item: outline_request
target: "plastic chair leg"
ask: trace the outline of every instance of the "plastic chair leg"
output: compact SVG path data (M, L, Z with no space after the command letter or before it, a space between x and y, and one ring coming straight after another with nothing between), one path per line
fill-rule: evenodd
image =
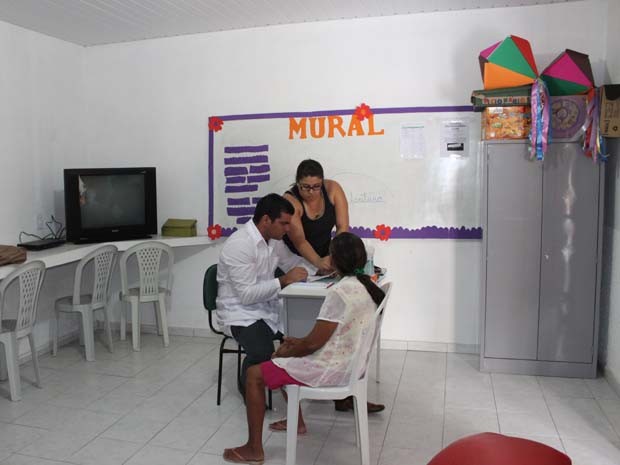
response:
M156 324L157 330L157 334L162 337L163 333L162 330L161 321L159 313L158 302L154 302L154 310Z
M6 358L6 362L9 381L10 396L12 401L17 401L21 400L21 385L18 358L18 351L16 337L15 333L9 333L4 340L4 347Z
M35 344L34 340L34 336L31 332L28 336L29 343L31 351L31 354L34 370L36 382L36 387L41 388L41 382L39 365L38 360L38 355Z
M132 334L132 343L134 351L140 351L140 321L139 306L139 302L135 301L131 301L131 312Z
M163 341L164 347L169 347L169 338L167 322L166 310L165 297L160 295L158 302L156 302L156 312L159 316L158 320L159 320L158 324L161 328L161 333L163 337Z
M369 443L368 420L368 415L366 406L367 402L366 393L365 392L354 395L354 407L356 419L356 430L358 437L358 446L360 450L361 464L364 465L369 465L370 460L369 457Z
M84 340L84 336L83 327L80 321L79 330L79 344L80 346L84 346L85 341Z
M120 304L120 333L119 337L121 341L127 340L126 339L126 309L123 301L121 301Z
M85 311L81 312L82 320L82 331L84 335L85 357L87 361L95 361L94 333L93 316L93 311Z
M5 345L0 342L0 381L4 381L8 378L5 350L4 351L4 346Z
M52 356L56 356L57 355L58 343L59 321L59 313L58 311L54 311L54 317L52 322L51 323L52 338L53 342L52 347Z
M114 349L113 347L113 343L110 319L111 321L111 311L108 303L103 309L104 315L104 329L106 336L108 347L109 352L113 353Z
M294 427L287 427L286 434L286 465L295 465L296 461L297 429L299 408L300 392L299 387L290 385L287 388L287 425L294 425Z

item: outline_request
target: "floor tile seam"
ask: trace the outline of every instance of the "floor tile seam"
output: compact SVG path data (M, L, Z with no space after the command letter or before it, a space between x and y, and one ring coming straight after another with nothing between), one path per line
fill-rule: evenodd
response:
M333 417L329 431L324 440L323 440L320 448L319 451L314 459L313 464L316 465L323 465L320 463L318 463L318 460L325 447L330 435L334 428L336 420L336 417ZM286 445L285 447L285 453L286 451Z
M57 431L61 432L62 430L53 429L45 428L40 426L26 425L28 424L18 423L10 423L10 425L24 427L33 429L40 430L43 432L52 432Z
M384 435L383 440L380 445L380 454L382 450L383 450L388 433L390 424L392 420L392 416L394 408L394 404L400 388L400 384L402 380L405 367L407 360L408 353L409 352L405 351L405 355L402 362L398 379L397 388L394 393L392 408L390 410L387 422L387 427ZM320 465L319 463L315 465Z
M445 361L444 384L444 390L443 388L444 393L443 398L444 398L443 407L442 421L441 446L443 448L445 437L446 414L447 402L447 397L448 385L447 387L448 379L448 353L445 353Z
M618 437L619 442L620 440L620 433L618 429L611 420L611 418L607 415L606 411L600 403L599 401L600 400L595 398L594 400L606 419L609 424Z
M84 449L89 445L98 439L113 439L111 438L106 438L101 435L105 432L105 430L99 433L93 438L76 451L72 454L72 456L80 452ZM136 444L135 442L131 441L126 441L120 440L118 441L133 443L131 444ZM118 439L114 439L112 440L116 440ZM110 427L112 426L111 424Z
M7 457L7 459L13 456L14 455L18 455L31 458L39 459L60 463L64 463L72 465L80 465L75 462L67 461L69 460L56 459L52 459L35 455L22 453L23 452L14 452L11 456ZM0 461L0 464L4 462Z
M148 397L152 397L158 393L173 382L184 373L187 371L199 362L205 356L203 356L191 364L173 378L168 382L164 384L150 396ZM200 395L194 399L194 401L208 390L213 384L212 383L209 387L202 391Z
M219 432L223 425L231 418L234 413L234 410L227 415L210 436L209 434L203 443L199 447L197 452L200 452L202 449L211 438ZM167 427L176 419L180 417L182 413L186 410L200 397L209 389L207 388L193 401L172 419L159 431L151 437L151 439L146 443L148 444L162 431ZM157 446L158 447L164 447L162 446ZM155 444L152 446L156 446Z
M499 419L499 413L497 405L497 401L496 397L494 380L492 374L489 374L489 376L491 387L493 399L493 401L495 408L495 415L496 421L497 429L501 434L501 427Z
M132 454L126 459L122 463L122 465L126 464L130 460L141 451L147 447L147 446L151 445L151 447L161 447L166 449L172 449L163 446L158 446L154 444L150 444L153 439L171 423L175 419L171 419L171 420L154 433L149 440L144 443ZM112 438L107 438L110 439Z
M557 435L565 452L567 450L563 439L557 426L556 419L555 419L547 400L547 395L544 389L539 377L536 377L536 380L541 390L547 411L556 431Z

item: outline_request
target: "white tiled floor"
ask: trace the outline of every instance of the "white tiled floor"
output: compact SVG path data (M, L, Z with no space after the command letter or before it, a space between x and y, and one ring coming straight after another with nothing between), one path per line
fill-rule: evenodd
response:
M76 345L61 348L57 358L42 357L43 389L34 388L27 380L33 378L30 364L22 367L23 401L14 404L8 400L8 384L0 382L0 465L210 465L223 463L220 455L225 447L241 445L246 439L245 409L235 388L235 357L226 356L222 405L216 407L217 345L200 338L171 337L170 348L164 349L158 336L143 335L143 351L134 354L128 342L117 341L113 355L97 344L97 362L87 363ZM371 460L374 465L426 464L442 447L463 436L484 431L500 432L537 440L569 453L575 465L620 465L620 400L604 379L588 380L534 377L479 373L476 356L426 352L385 351L382 356L382 382L369 382L369 399L387 404L384 412L370 416ZM355 465L360 462L354 443L353 414L334 411L332 403L304 403L309 432L298 440L298 464ZM264 437L267 464L284 464L286 435L265 430ZM266 423L283 417L286 410L280 394L274 394L275 411L268 413Z

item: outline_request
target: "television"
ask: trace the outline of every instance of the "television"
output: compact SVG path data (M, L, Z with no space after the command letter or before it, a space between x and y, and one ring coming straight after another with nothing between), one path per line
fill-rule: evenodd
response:
M76 243L103 242L121 240L147 238L157 232L156 168L152 167L140 168L108 168L64 169L64 193L67 240Z

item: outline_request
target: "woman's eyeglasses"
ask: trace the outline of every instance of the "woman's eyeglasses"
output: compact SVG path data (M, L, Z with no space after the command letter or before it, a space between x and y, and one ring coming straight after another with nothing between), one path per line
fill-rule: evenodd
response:
M308 192L313 191L320 191L322 187L322 184L320 183L318 184L313 185L303 184L298 184L298 185L300 189Z

